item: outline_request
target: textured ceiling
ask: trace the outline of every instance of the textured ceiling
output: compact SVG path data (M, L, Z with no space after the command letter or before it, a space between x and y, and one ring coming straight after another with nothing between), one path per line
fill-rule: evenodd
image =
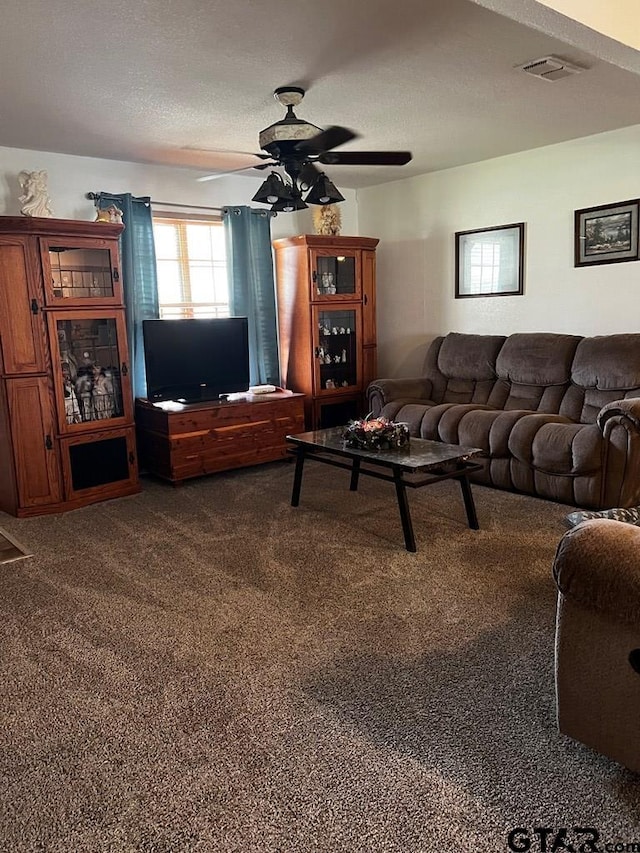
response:
M193 175L240 167L255 160L237 152L258 152L258 132L285 114L272 97L273 88L287 84L303 85L308 93L296 113L316 126L345 125L361 135L342 150L410 149L415 159L405 167L333 167L328 170L341 187L362 187L640 123L640 66L637 53L528 0L298 0L103 0L11 0L3 5L0 33L0 145L120 160L169 164L199 169ZM515 65L553 53L589 70L552 84L514 70Z

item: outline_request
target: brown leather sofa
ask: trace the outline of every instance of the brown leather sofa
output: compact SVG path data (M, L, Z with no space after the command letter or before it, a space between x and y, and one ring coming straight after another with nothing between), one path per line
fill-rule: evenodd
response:
M623 334L589 337L551 333L520 333L504 336L451 333L435 339L428 350L424 375L414 379L377 379L366 389L371 413L409 424L410 435L483 449L486 462L483 471L472 475L476 482L591 509L640 505L640 334Z

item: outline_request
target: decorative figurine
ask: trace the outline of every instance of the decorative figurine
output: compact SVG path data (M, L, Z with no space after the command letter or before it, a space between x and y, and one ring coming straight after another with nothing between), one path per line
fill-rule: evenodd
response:
M123 211L118 208L115 204L113 204L106 208L97 208L96 222L104 222L114 224L122 224Z
M335 293L334 280L334 274L331 272L321 272L322 291L325 293Z
M110 371L105 371L100 365L94 365L93 370L93 384L92 393L95 419L108 419L114 417L114 388Z
M50 204L50 200L47 193L47 186L48 174L46 170L38 171L21 171L18 175L18 180L22 193L18 199L22 203L21 214L30 217L52 217L53 213Z
M315 233L319 235L332 236L336 236L340 234L341 222L341 213L339 208L335 205L323 205L321 206L314 206L313 213L313 218Z

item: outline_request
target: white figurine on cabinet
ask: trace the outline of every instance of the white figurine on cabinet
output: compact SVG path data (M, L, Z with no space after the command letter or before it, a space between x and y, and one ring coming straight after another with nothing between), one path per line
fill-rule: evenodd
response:
M47 193L47 183L48 175L46 170L38 171L21 171L18 176L18 180L22 193L18 199L22 204L21 213L26 216L33 217L52 217L53 213L50 204L50 200Z

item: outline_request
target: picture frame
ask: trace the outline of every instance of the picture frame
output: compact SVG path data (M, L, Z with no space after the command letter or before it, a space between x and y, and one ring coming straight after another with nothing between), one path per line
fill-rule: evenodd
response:
M639 219L640 199L624 201L575 210L575 236L574 267L631 261L639 259Z
M524 268L525 222L455 232L455 298L473 298L495 296L524 295Z

